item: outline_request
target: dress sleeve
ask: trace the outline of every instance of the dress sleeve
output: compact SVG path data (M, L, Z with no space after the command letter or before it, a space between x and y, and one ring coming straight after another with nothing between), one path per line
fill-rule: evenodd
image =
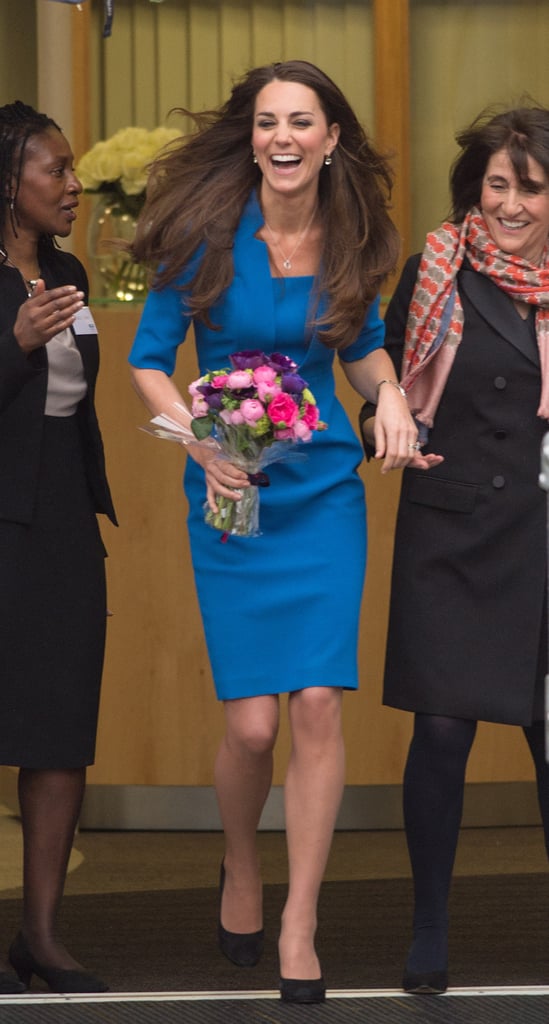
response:
M368 309L360 334L354 342L339 352L339 358L345 362L352 362L357 361L376 349L381 348L384 342L384 323L379 313L380 299L378 295Z
M171 284L160 290L152 290L148 295L134 341L129 356L129 363L136 368L161 370L171 377L175 368L178 348L184 340L191 322L191 318L185 303L185 294L178 288Z

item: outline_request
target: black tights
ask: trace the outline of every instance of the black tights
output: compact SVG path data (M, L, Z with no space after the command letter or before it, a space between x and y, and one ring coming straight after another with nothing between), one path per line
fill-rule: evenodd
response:
M64 888L67 868L84 793L86 769L32 771L21 767L19 774L18 789L22 824L24 853L23 876L23 915L22 930L35 957L41 964L70 969L77 964L58 942L55 932L57 915Z
M447 904L462 814L466 765L477 728L476 721L438 716L417 714L415 718L415 726L404 776L404 814L407 840L414 881L414 940L408 959L407 969L416 972L445 969L447 961ZM546 762L544 722L537 722L523 729L535 764L540 811L545 835L545 843L549 855L549 767Z

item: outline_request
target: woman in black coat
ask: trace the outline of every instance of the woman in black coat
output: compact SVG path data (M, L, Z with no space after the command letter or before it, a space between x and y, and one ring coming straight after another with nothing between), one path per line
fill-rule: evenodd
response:
M55 991L102 991L107 986L80 967L55 936L55 922L84 791L86 766L93 763L105 638L106 609L104 551L95 513L99 511L116 521L106 478L102 443L94 406L94 392L99 360L95 325L87 307L87 278L79 260L55 247L54 236L67 237L71 231L81 186L73 171L73 155L66 140L53 120L18 102L0 108L0 190L4 199L0 220L0 764L19 766L18 783L24 846L24 892L22 929L10 948L9 959L19 978L4 964L0 972L0 992L23 991L34 972Z
M540 452L549 414L549 111L531 107L480 118L457 138L462 150L451 171L452 219L427 237L425 251L408 261L386 315L386 347L396 366L402 366L401 383L420 428L422 451L404 472L397 523L383 702L415 713L415 726L404 777L404 814L415 890L414 939L405 969L404 988L412 992L441 992L447 987L447 902L462 810L465 771L478 720L522 725L534 761L546 844L549 848L549 778L544 745L544 678L547 671L546 496L539 486ZM371 435L371 407L360 413L366 441Z

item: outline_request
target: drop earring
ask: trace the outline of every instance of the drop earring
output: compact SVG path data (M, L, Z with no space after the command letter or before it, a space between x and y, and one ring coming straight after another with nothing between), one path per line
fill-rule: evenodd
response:
M332 158L329 154L325 156L324 163L325 166L330 166L332 163Z
M255 164L257 164L257 157L255 153L255 152L252 151L252 156L254 165Z

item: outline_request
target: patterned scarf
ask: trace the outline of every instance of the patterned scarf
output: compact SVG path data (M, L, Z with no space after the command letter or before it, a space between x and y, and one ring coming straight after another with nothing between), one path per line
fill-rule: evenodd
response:
M498 249L492 240L483 217L477 208L471 208L461 226L446 222L427 236L409 309L402 366L402 384L407 393L410 409L419 424L421 442L425 442L462 337L464 317L456 280L466 254L474 270L487 276L510 297L536 306L536 333L541 365L541 397L537 415L549 419L549 250L545 248L541 267Z

